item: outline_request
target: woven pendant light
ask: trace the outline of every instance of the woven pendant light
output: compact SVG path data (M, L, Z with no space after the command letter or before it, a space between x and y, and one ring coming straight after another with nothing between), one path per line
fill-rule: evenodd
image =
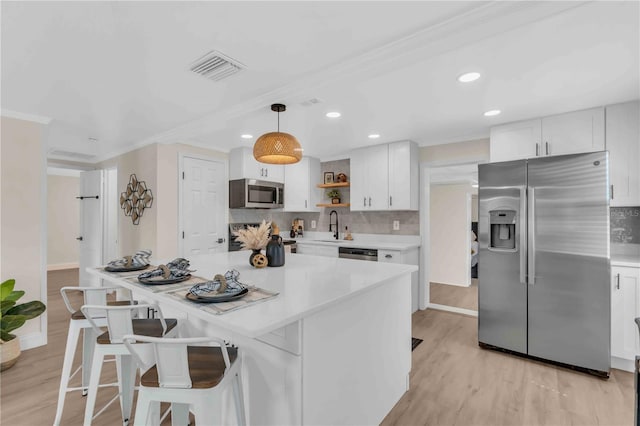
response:
M253 149L254 158L259 162L271 164L292 164L301 161L303 151L299 142L293 135L279 131L279 113L286 111L286 106L282 104L271 104L271 110L278 113L278 131L264 134L257 139Z

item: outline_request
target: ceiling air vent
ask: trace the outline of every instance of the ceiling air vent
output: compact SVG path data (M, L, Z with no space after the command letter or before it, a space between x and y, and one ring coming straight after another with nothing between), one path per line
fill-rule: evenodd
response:
M190 65L190 70L208 79L215 81L219 81L224 79L245 69L246 66L235 60L217 51L211 51Z
M322 102L320 99L316 98L311 98L300 103L301 106L306 106L304 107L312 106L318 104Z

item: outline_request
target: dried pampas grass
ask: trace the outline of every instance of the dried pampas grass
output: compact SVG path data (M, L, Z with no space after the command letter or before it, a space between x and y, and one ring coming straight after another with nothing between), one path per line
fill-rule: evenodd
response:
M269 235L271 224L271 222L266 222L263 220L259 227L247 227L247 229L241 229L232 233L237 237L237 241L242 242L242 248L245 249L257 250L262 249L266 246L269 240Z

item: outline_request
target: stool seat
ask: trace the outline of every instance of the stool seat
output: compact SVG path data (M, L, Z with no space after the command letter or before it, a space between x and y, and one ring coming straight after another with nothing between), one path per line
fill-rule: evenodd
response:
M177 319L165 318L166 326L166 331L163 330L162 324L159 319L132 319L132 325L134 334L137 334L152 337L161 337L166 333L168 333L176 327L178 322ZM107 331L97 337L97 344L111 344L109 331Z
M192 388L201 389L211 388L217 386L223 379L226 367L221 348L219 347L207 347L187 346L187 354L189 374L192 382ZM157 366L155 365L141 376L141 384L146 387L160 387L158 376ZM227 347L230 363L234 363L238 354L237 348L233 347Z
M107 306L127 306L132 304L137 305L139 301L133 301L123 300L121 301L111 301L107 302ZM77 310L71 314L71 319L76 320L81 320L86 319L84 315L81 310Z

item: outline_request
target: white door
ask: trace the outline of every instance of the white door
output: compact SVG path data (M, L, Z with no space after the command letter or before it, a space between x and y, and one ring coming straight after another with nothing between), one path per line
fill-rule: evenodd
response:
M99 266L103 264L102 254L103 244L103 171L101 170L80 172L80 192L79 196L80 210L80 235L77 237L79 242L79 280L80 286L100 286L100 279L91 276L86 272L86 268Z
M225 214L228 203L227 197L227 185L224 161L212 161L187 157L183 157L183 172L181 190L182 256L186 258L192 255L223 252L227 251L227 231Z

